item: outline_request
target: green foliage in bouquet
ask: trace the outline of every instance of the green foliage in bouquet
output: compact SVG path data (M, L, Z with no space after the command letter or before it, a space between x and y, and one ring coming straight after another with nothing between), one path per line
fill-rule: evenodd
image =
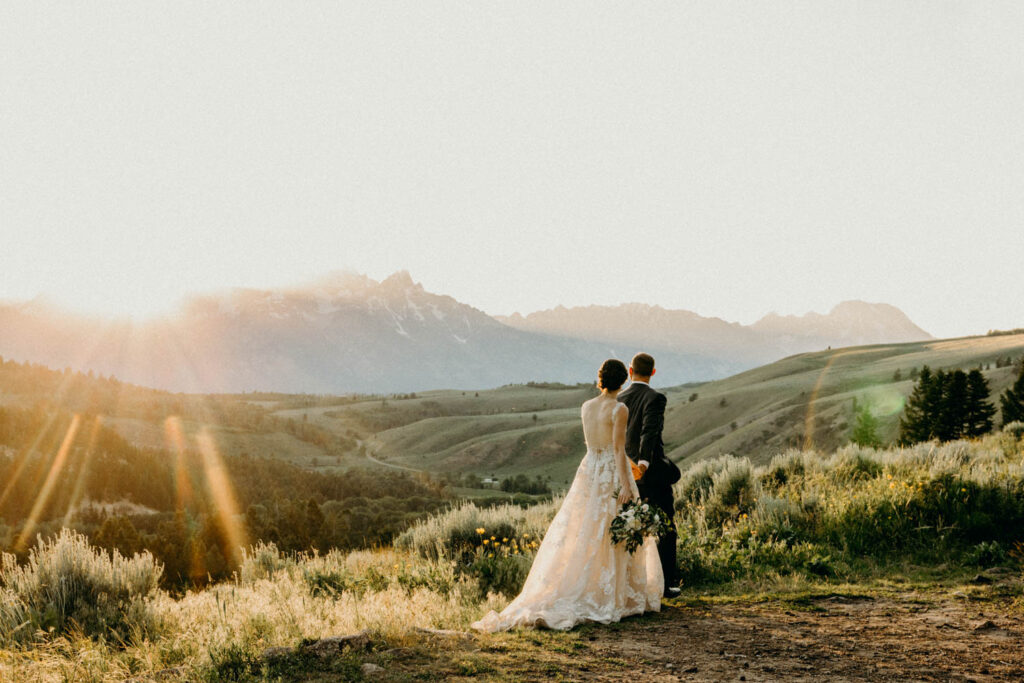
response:
M618 513L612 521L610 531L613 544L624 544L627 551L631 554L641 545L646 537L652 536L657 537L668 532L671 522L662 510L643 501L633 500L622 505Z

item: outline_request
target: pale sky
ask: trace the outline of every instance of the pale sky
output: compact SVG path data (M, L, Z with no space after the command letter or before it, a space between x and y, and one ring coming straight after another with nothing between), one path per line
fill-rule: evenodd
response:
M79 310L147 314L171 309L187 292L302 283L334 270L350 269L378 279L404 268L426 287L497 315L570 305L645 302L748 323L767 313L824 312L845 298L892 303L933 334L949 336L1024 325L1024 2L708 2L704 3L426 2L142 2L5 2L0 5L0 299L22 300L41 295Z

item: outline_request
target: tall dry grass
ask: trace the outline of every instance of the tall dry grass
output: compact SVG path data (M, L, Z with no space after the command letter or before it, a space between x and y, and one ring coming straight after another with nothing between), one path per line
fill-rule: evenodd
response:
M393 643L410 640L415 627L463 629L488 610L501 608L530 565L533 548L560 504L557 500L524 509L513 505L482 509L469 502L416 524L399 537L394 548L322 555L283 554L267 543L249 549L234 580L175 597L155 589L160 570L148 555L125 558L98 551L70 531L36 547L23 567L6 558L0 576L0 681L118 681L179 666L178 680L214 679L229 665L254 663L266 648L367 629ZM1013 544L1024 539L1024 443L1013 429L975 441L882 450L848 447L831 454L787 451L760 468L741 458L723 457L692 466L677 486L680 566L686 585L712 587L770 577L775 586L801 587L811 581L856 579L859 560L909 557L951 565L1011 562Z
M64 528L55 538L40 541L30 552L27 563L19 566L14 555L4 554L0 563L0 644L8 645L38 640L49 633L63 634L71 631L119 642L148 637L157 629L157 620L152 609L162 569L148 551L126 559L116 551L110 553L92 548L85 537Z
M831 454L791 451L775 456L766 467L754 467L745 458L724 457L695 464L681 478L676 520L680 531L679 556L684 585L710 585L765 575L844 576L852 579L867 561L876 564L910 559L918 563L991 564L1007 562L1013 546L1024 539L1024 442L1011 430L974 441L919 444L908 448L874 449L849 445Z

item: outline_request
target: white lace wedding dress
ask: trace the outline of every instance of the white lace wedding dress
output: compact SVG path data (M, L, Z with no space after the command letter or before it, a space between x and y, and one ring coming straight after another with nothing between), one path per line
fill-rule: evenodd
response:
M627 616L659 610L663 591L663 576L655 539L650 537L631 555L621 546L611 544L609 526L618 509L617 497L624 472L630 471L625 461L619 463L612 445L610 415L588 415L587 403L583 406L584 435L588 448L561 506L543 539L521 593L500 613L492 611L471 626L475 629L491 633L525 625L567 630L584 621L611 623ZM628 473L625 478L636 496L636 484Z

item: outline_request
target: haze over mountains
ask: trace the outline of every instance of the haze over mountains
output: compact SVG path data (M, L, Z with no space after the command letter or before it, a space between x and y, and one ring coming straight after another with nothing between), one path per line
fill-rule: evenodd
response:
M359 274L336 274L304 287L276 290L237 289L224 293L192 297L175 315L144 322L104 320L73 315L39 303L0 305L0 355L17 360L92 371L141 385L178 391L211 393L259 390L301 393L406 392L447 387L473 389L530 381L590 382L599 364L610 355L626 359L642 348L657 354L662 385L719 378L793 353L832 346L930 339L928 335L892 305L843 302L826 315L780 316L772 314L749 326L638 303L614 307L557 308L524 316L493 317L447 296L427 292L403 270L380 282Z
M803 316L781 316L773 312L749 326L728 322L716 317L704 317L686 310L667 310L661 307L635 303L615 306L560 307L523 316L518 314L496 319L518 329L581 338L658 351L695 353L725 359L751 367L797 353L825 348L927 340L931 335L913 323L902 311L892 305L847 301L837 305L826 315L811 312Z

